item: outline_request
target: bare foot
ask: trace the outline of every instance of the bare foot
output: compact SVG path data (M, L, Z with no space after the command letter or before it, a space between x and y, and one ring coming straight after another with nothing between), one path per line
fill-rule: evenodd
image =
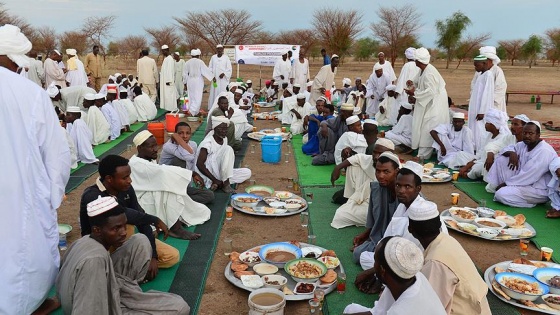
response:
M179 229L177 230L169 230L169 236L180 239L191 240L195 240L201 237L201 234L197 233L194 233L183 229Z
M38 309L33 312L32 315L47 315L59 308L60 308L61 304L57 297L52 297L54 298L48 298L40 305Z
M560 218L560 211L553 209L551 209L547 212L546 217L547 218Z
M223 188L222 186L222 191L226 193L233 193L236 191L228 184L224 184Z

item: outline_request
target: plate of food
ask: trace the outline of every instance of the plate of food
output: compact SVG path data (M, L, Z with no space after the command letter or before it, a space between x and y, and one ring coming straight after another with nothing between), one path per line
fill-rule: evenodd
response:
M252 215L273 217L280 216L287 216L294 215L306 210L308 207L306 200L298 196L291 194L292 198L287 200L276 197L263 197L252 194L237 194L232 196L232 200L231 204L233 208L241 212ZM261 198L255 202L254 202L256 198ZM233 198L238 195L242 195L235 198ZM251 197L247 197L247 195L251 195ZM260 200L265 201L259 203ZM286 201L291 200L290 203Z
M245 189L246 193L247 193L263 197L269 197L273 195L275 191L273 187L261 185L253 185L251 186L250 186Z
M261 131L248 133L247 137L253 140L260 141L266 136L281 136L283 141L285 141L290 137L290 133L282 133L281 131L277 131L273 129L266 129L265 128L266 132Z
M271 102L272 103L262 102L264 101L260 101L256 103L259 107L264 108L270 108L275 106L275 103Z
M429 163L424 165L424 171L422 177L422 182L425 183L442 183L449 182L452 180L452 176L449 172L449 169L445 168L434 168L432 163Z

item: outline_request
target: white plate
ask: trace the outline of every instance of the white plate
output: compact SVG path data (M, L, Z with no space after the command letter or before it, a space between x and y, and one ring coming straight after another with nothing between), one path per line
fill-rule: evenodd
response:
M244 286L255 289L264 286L261 276L257 275L241 275L241 280Z

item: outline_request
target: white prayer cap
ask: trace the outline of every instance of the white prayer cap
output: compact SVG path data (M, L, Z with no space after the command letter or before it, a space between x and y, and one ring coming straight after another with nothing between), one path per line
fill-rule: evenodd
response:
M342 84L345 85L351 85L352 81L348 78L344 78L342 81Z
M420 178L422 178L423 174L423 171L424 167L420 164L413 161L406 161L402 166L403 169L408 169L418 176Z
M398 156L394 153L389 151L384 151L386 152L381 153L379 157L379 158L383 157L387 157L398 165L398 168L402 167L401 166L400 160ZM376 143L376 144L379 143L379 139L380 140L379 138ZM388 141L392 143L389 139ZM393 150L394 148L394 143L393 145ZM383 139L385 138L380 138ZM385 146L384 144L383 146Z
M340 110L352 110L353 112L354 108L354 105L349 103L343 103L340 108Z
M304 96L306 95L302 93L298 93L296 97L298 99L303 99L307 98Z
M413 109L413 105L407 102L402 102L401 101L400 106L405 108L406 109L411 110Z
M239 94L241 94L241 96L244 92L241 88L237 88L234 93Z
M415 59L423 64L427 64L426 65L430 63L430 54L428 50L426 48L422 47L423 48L416 49L414 57L415 57Z
M229 90L230 90L234 87L237 88L237 82L230 82L228 85Z
M272 84L274 86L278 86L280 84L276 81Z
M217 46L216 44L216 48L223 48L223 45L222 44L218 44Z
M377 63L374 65L374 66L373 70L376 71L384 68L383 67L381 64Z
M292 96L294 94L292 88L286 88L285 91L288 91Z
M133 138L133 142L135 146L139 146L143 144L146 140L153 136L153 135L150 131L146 130L144 130L140 132Z
M380 52L376 55L378 56L383 55L384 56L385 55L384 52Z
M489 108L484 117L485 122L492 124L499 130L502 127L507 125L507 121L508 119L507 114L502 111L494 109L495 108Z
M385 258L390 269L399 277L403 279L411 279L422 269L424 262L423 254L419 247L410 241L402 237L397 236L391 238L387 243L384 252Z
M54 82L51 82L51 83L46 90L46 91L49 96L49 97L53 98L57 96L59 92L59 90L56 86Z
M94 217L101 214L113 209L119 205L116 199L112 196L104 197L99 196L99 198L87 204L87 213L89 217Z
M95 100L95 96L97 96L93 93L88 93L84 95L84 99L87 100Z
M412 47L410 47L405 50L405 55L407 59L415 59L414 54L416 50L416 48Z
M339 56L335 54L334 53L331 57L331 59L338 58L339 58Z
M495 64L499 64L501 61L499 57L497 55L496 48L493 46L484 46L479 49L480 54L484 55L488 58L492 60Z
M246 83L249 84L253 82L251 80L247 80ZM294 85L295 86L298 84Z
M327 98L324 96L322 95L318 97L316 101L323 101L326 103L324 104L329 104L329 102Z
M392 85L392 84L385 87L386 91L395 91L396 89L396 85Z
M539 122L535 120L531 120L530 123L532 123L536 125L537 127L538 125L539 130L541 129L541 125L540 122Z
M79 107L75 106L68 106L66 110L67 113L80 113L81 111Z
M416 221L424 221L429 220L435 218L439 216L439 212L435 203L422 199L417 199L408 207L408 215L409 219Z
M104 94L98 93L96 94L95 95L95 100L101 99L105 99L106 95Z
M122 77L122 74L120 73L115 73L114 76L116 78L120 76Z
M7 24L0 27L0 55L5 55L12 61L18 65L18 67L22 67L29 66L29 58L24 55L32 49L32 44L17 26Z
M465 114L461 112L454 112L452 118L455 119L463 119L464 121L465 117Z
M294 84L293 85L294 88L297 87L301 88L301 85L298 83Z
M359 117L355 115L351 116L346 119L346 123L348 127L349 126L355 123L360 121Z
M191 56L199 56L201 55L201 51L198 49L192 49L191 52Z
M124 92L128 92L127 88L123 86L120 86L119 89L119 93Z
M308 81L310 82L307 82L306 86L309 87L313 85L313 81Z
M372 119L365 119L364 122L364 124L372 124L378 126L378 122L376 120Z
M380 145L390 150L394 150L394 144L391 140L384 138L378 138L376 141L375 145Z
M529 117L524 114L521 114L514 116L514 119L518 119L526 123L530 121Z
M111 80L116 81L116 77L112 75L110 75L108 79Z
M75 56L77 53L76 49L66 49L66 54L69 55Z
M174 55L180 56L180 53L177 51L173 53L176 54Z
M227 117L223 116L213 116L211 117L212 121L212 129L214 129L221 124L224 123L229 126L230 122L230 121Z
M169 45L162 45L161 48L162 50L170 48L167 46Z
M63 55L57 50L55 48L53 51L57 54L61 56Z

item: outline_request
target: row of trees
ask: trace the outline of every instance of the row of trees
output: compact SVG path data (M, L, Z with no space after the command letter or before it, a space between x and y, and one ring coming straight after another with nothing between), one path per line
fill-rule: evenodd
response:
M343 57L352 55L359 61L369 60L377 51L384 51L393 64L408 46L419 47L419 31L422 26L421 15L415 6L409 5L390 7L381 7L377 12L377 21L368 26L373 36L363 37L363 14L355 10L346 11L326 8L318 9L313 13L312 29L283 30L277 33L272 33L264 30L262 22L254 20L250 13L244 10L227 9L201 12L189 12L183 17L173 17L173 24L162 26L158 28L144 28L145 35L130 35L116 39L111 36L116 20L116 16L91 17L86 19L78 30L59 34L51 27L35 28L20 17L11 15L0 2L0 24L9 23L18 25L32 42L35 50L44 52L57 48L74 48L84 54L93 44L100 45L104 54L123 56L125 58L135 58L140 50L149 46L158 51L164 43L183 54L194 48L199 48L206 53L213 53L217 44L235 45L276 43L281 44L299 44L304 52L311 57L318 56L321 48L326 48L329 53L336 53ZM444 20L436 20L435 25L438 36L436 43L437 48L432 49L432 55L447 60L447 68L452 60L457 60L457 68L462 60L469 59L478 53L478 48L492 37L490 33L464 36L472 21L460 11ZM502 59L514 60L527 60L530 67L543 52L545 57L552 61L553 67L560 58L560 28L546 30L543 37L535 35L526 40L520 39L499 41L498 54ZM110 42L106 48L102 43Z

